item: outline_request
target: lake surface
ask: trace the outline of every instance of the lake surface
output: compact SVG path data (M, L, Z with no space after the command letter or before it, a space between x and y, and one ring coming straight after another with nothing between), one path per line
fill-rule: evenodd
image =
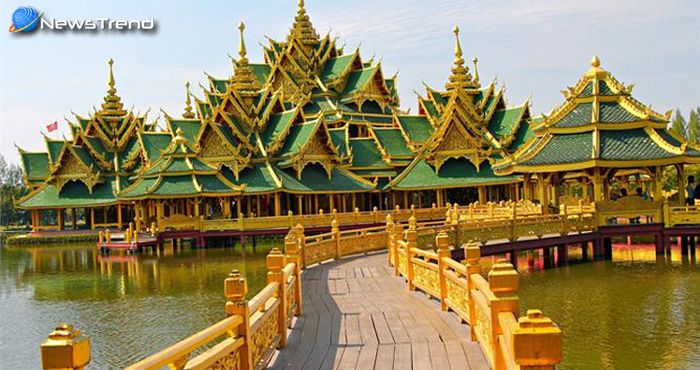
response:
M273 246L281 246L282 242L258 242L255 252L249 247L243 260L239 248L167 251L158 255L99 255L93 245L4 248L0 249L0 327L5 332L0 338L0 356L3 368L14 369L39 368L39 345L56 325L65 322L73 324L91 337L93 358L91 368L101 369L122 368L223 318L224 313L223 281L231 269L238 268L248 279L250 291L255 292L264 286L266 278L265 256ZM630 248L621 245L614 248L614 262L590 262L543 270L539 259L529 270L525 255L521 256L521 296L523 313L528 308L540 308L564 329L565 357L561 369L675 369L700 368L700 273L696 264L675 254L671 260L656 261L653 245Z

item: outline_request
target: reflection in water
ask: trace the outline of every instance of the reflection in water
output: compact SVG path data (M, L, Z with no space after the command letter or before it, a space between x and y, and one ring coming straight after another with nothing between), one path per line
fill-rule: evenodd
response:
M3 248L0 253L0 325L5 333L14 333L0 340L0 356L6 368L28 368L39 367L39 345L58 323L69 322L91 336L93 352L92 368L120 368L200 330L224 317L223 281L232 268L237 268L247 277L251 292L257 292L266 282L265 254L280 242L258 243L255 251L248 249L245 260L240 256L240 248L175 251L170 250L159 254L129 255L100 255L92 245L68 247L41 247L10 249Z
M255 251L249 248L244 262L238 248L176 251L168 250L159 254L127 255L101 255L91 246L0 249L0 325L5 333L0 340L0 357L7 369L39 367L39 345L56 324L69 321L91 336L93 347L92 368L122 368L223 318L224 303L223 281L231 268L239 268L248 279L251 292L256 292L264 285L266 277L265 256L272 246L278 246L281 242L258 243ZM676 252L670 260L661 258L658 262L652 245L618 246L614 248L614 262L576 263L554 269L542 270L543 261L538 252L520 255L522 310L540 308L564 328L565 339L564 369L667 369L700 367L700 275L695 261L684 259ZM492 258L483 258L484 269L488 271ZM574 248L569 256L580 260L580 252Z
M683 257L675 252L670 259L663 258L657 259L653 245L615 245L613 261L606 261L578 264L543 270L530 270L521 276L520 298L523 313L529 308L540 308L564 329L565 357L561 369L677 369L700 368L700 273L694 259ZM526 267L526 260L518 264Z

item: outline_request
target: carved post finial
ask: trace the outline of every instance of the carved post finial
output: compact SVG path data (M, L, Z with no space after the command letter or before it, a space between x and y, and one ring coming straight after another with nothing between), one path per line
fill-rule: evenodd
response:
M245 298L248 292L247 280L243 277L238 269L233 269L225 280L224 285L224 294L226 298L233 302L237 302L245 300Z
M76 329L70 324L60 324L54 331L49 334L48 339L41 344L41 363L43 369L82 369L91 361L90 348L90 341L88 337L81 334L80 330Z
M561 329L554 324L551 319L543 315L541 310L527 310L526 316L518 318L518 326L513 333L513 345L515 362L522 367L532 366L533 367L542 367L553 366L561 362L563 355L563 341Z
M495 264L493 265L491 270L488 275L489 284L492 291L497 297L501 297L505 296L514 295L517 291L519 283L517 270L516 272L513 265L504 260L500 260Z

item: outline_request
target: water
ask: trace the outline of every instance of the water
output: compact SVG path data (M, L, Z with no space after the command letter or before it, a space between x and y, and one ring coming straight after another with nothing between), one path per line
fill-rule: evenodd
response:
M70 322L91 336L93 360L90 368L101 369L122 368L223 318L223 280L232 268L239 268L248 279L251 293L265 285L265 256L272 246L279 246L280 242L258 243L255 253L249 248L244 262L238 249L220 249L172 251L159 255L120 255L102 256L94 251L94 246L4 248L0 250L0 342L0 369L39 369L39 345L57 324ZM656 261L653 246L637 246L631 248L615 246L613 262L594 262L542 270L540 260L528 271L526 256L521 256L521 287L519 292L524 313L527 308L540 308L564 329L565 357L561 369L677 369L700 368L700 273L696 263L683 260L675 253L671 261ZM485 258L484 265L488 269L489 259Z
M683 260L675 247L673 259L656 261L654 247L649 245L633 247L614 246L613 261L592 262L544 270L522 271L520 295L523 314L527 308L539 308L559 324L564 332L564 361L560 369L700 369L700 270L694 261ZM518 264L526 266L526 259Z
M281 242L257 243L255 252L249 247L244 261L239 248L173 251L166 252L161 255L100 255L93 245L2 248L0 252L0 327L4 333L0 337L0 369L40 369L39 346L56 325L66 322L72 324L91 337L93 359L90 367L97 369L123 368L224 318L223 281L232 268L238 268L248 280L250 292L258 292L266 283L265 256L274 245L278 247Z

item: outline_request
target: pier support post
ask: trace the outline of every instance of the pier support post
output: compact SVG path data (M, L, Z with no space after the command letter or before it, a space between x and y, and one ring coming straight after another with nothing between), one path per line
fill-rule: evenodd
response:
M553 264L551 252L551 247L544 247L543 249L543 253L544 267L547 268L551 268Z
M612 260L612 239L610 238L604 238L603 241L603 251L605 260Z
M558 264L560 265L564 264L568 264L568 246L564 244L562 244L557 246L557 252Z
M662 233L660 233L655 235L655 252L657 256L662 256L665 254L664 245L664 238Z
M681 242L681 255L683 256L687 256L689 253L689 237L683 236L681 238L680 236Z
M517 251L515 250L511 250L509 253L509 260L515 270L517 271L518 267L518 258Z
M585 261L586 261L589 259L589 255L588 244L587 242L582 242L581 245L582 260Z
M62 324L49 334L48 339L41 344L41 361L42 369L84 369L91 359L90 348L90 341L88 337L81 335L81 332L69 324Z

